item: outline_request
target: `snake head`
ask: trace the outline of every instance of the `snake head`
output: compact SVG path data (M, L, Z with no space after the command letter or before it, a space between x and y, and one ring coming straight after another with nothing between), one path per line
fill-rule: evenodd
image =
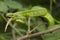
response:
M6 16L9 17L16 17L19 16L14 13L7 13Z

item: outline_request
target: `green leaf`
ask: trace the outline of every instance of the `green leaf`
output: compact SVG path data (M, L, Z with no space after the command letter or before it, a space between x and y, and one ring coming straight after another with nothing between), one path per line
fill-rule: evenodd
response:
M45 34L42 36L44 40L59 40L60 36L60 29L58 30L57 30L51 33ZM55 27L55 26L54 25L54 27Z
M22 9L22 5L19 3L15 1L11 1L13 0L9 1L5 1L6 5L10 8L15 9L17 9L21 10Z
M37 21L40 23L37 24L41 24L37 27L37 30L41 32L42 31L46 30L46 28L45 23L41 20Z
M0 35L0 40L6 40L4 36Z
M60 29L58 30L57 30L54 32L53 33L56 37L57 38L59 39L60 37Z
M25 33L27 31L25 29L19 28L18 29L19 31Z
M54 34L50 33L46 34L45 34L41 37L43 37L43 40L57 40L56 36Z
M36 17L31 17L31 24L30 24L32 29L32 27L35 28L36 28L36 30L40 32L46 30L46 28L45 24L40 18Z
M0 2L0 12L7 12L8 9L6 4L4 2Z

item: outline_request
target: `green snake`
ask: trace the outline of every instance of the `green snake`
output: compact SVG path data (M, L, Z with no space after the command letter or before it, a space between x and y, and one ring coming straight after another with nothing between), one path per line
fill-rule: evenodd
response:
M29 10L22 11L13 13L8 13L7 16L13 18L11 19L17 21L19 18L20 22L24 22L25 21L21 20L21 18L24 19L22 18L31 17L35 17L39 16L44 18L47 19L49 27L50 26L51 26L55 24L54 19L51 15L51 13L50 15L46 8L38 6L35 6L33 7ZM5 30L7 27L6 25L6 27ZM8 23L8 22L7 21L7 23Z

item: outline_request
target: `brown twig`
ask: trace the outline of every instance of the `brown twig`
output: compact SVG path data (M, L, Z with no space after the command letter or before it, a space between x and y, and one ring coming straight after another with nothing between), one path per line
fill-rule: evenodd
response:
M37 27L41 25L39 23L37 26L33 28L30 32L32 32L36 29L39 28Z
M28 17L28 29L27 34L29 37L30 33L30 17ZM27 38L27 40L30 40L30 38Z
M28 30L27 34L30 34L30 17L28 17Z
M12 32L13 40L16 40L15 30L12 29ZM18 24L14 23L13 27L14 27Z
M55 25L55 28L54 28L47 30L40 32L32 34L28 35L30 36L27 35L17 38L17 40L23 40L27 38L39 36L50 32L57 31L55 30L60 29L60 25Z
M4 32L6 32L8 25L11 23L12 19L11 17L7 22L7 24L6 24Z

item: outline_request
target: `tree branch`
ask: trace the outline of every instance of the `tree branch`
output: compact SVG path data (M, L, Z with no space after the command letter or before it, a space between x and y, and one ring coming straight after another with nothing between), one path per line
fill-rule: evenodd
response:
M28 30L27 35L31 34L30 33L30 17L28 17Z
M12 29L12 34L13 40L16 40L15 30ZM14 23L13 27L17 27L15 26L18 24Z
M31 34L30 29L30 17L28 17L28 27L27 34L25 35L30 35ZM27 38L27 40L30 40L30 38Z
M54 28L47 30L40 32L29 35L30 36L27 35L17 38L17 40L23 40L27 38L39 36L50 32L57 31L55 30L60 29L60 25L54 25L55 28Z

